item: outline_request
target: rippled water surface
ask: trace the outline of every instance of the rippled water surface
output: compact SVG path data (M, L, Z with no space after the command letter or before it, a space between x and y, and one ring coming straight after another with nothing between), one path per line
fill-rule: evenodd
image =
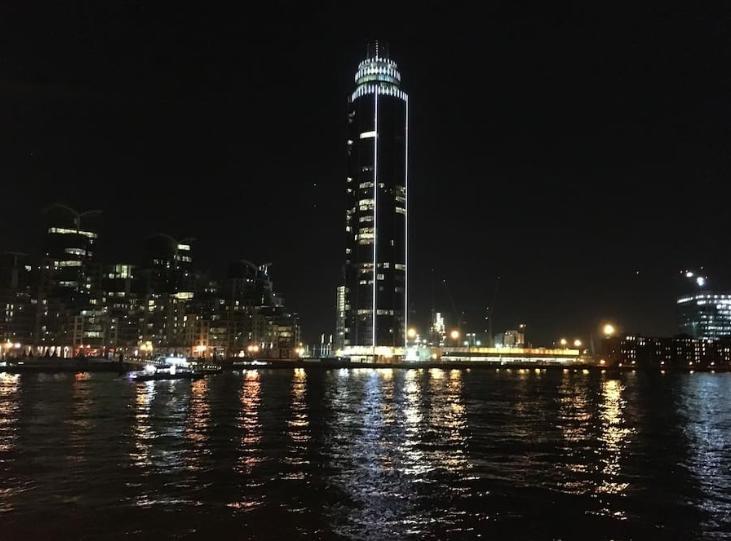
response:
M656 375L626 374L619 378L561 371L298 369L228 373L193 382L186 381L133 383L109 374L0 374L0 539L84 538L89 539L181 538L278 539L611 539L731 539L731 374Z

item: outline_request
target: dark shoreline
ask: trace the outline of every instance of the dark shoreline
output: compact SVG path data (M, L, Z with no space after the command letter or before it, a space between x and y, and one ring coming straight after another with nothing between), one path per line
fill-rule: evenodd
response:
M480 361L444 361L373 363L348 362L333 360L275 360L259 361L266 364L236 363L230 360L219 363L223 371L255 370L260 369L290 370L299 368L324 370L341 369L451 369L464 370L468 369L505 371L522 370L566 370L574 372L585 371L613 374L625 372L658 373L729 373L731 369L725 367L688 369L668 368L664 369L635 367L610 368L587 363L567 365L532 363L518 363L502 364ZM109 361L68 359L62 360L36 360L30 359L19 364L13 363L0 367L0 372L13 373L75 373L82 372L117 373L121 374L141 369L140 364L125 362L121 363Z

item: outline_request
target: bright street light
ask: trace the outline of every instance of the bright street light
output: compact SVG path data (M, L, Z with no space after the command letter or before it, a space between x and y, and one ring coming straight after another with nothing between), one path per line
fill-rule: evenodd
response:
M613 336L616 332L614 325L608 323L604 325L602 330L603 334L607 337L609 337Z

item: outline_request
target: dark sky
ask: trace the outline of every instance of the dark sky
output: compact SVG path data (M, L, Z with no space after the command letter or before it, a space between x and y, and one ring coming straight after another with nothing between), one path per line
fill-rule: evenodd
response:
M196 236L195 257L200 267L220 273L234 256L272 264L276 284L292 309L301 313L307 339L334 327L334 301L344 247L345 112L354 72L368 39L388 40L410 96L411 288L416 319L426 321L433 304L452 318L455 307L476 331L500 275L495 330L526 322L533 342L547 342L561 335L586 336L607 316L631 331L666 334L674 332L674 278L681 267L705 265L715 286L729 283L729 147L731 143L731 9L687 2L685 7L583 2L575 6L552 2L537 10L508 2L488 2L478 11L457 2L382 3L268 2L265 11L240 2L238 11L211 3L87 2L18 2L0 7L0 177L3 189L0 249L37 251L41 242L41 208L55 201L104 211L101 252L108 259L135 260L143 238L153 232Z

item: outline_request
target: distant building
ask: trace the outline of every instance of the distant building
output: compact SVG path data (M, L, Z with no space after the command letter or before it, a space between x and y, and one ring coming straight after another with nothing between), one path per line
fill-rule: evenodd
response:
M668 337L650 337L628 334L603 340L600 356L605 363L627 368L640 368L697 370L731 369L731 338L716 339L684 336Z
M678 329L680 333L691 337L715 339L731 336L731 294L721 293L709 289L709 279L702 271L690 270L681 270L679 289L683 292L677 300Z
M347 303L346 286L338 286L336 294L336 322L335 345L335 350L341 350L345 345L348 307Z
M346 181L346 252L344 288L346 313L342 340L345 347L365 349L404 347L406 342L407 314L407 183L408 97L400 87L400 74L385 45L377 42L368 45L367 58L359 64L355 79L355 88L349 99L347 152L348 156L348 171Z
M525 346L525 335L522 328L515 330L507 330L501 334L497 335L495 338L495 344L502 347L515 348L521 348Z
M106 311L108 319L105 341L107 346L114 349L121 348L135 348L140 340L141 298L139 281L137 277L137 267L130 264L115 264L105 266L102 278L102 286Z
M187 324L187 305L194 298L195 278L192 268L191 244L188 239L180 241L166 234L158 234L147 239L145 245L145 255L141 275L143 296L141 310L141 343L151 343L153 348L161 353L183 353L188 350L187 338L189 334L189 328Z
M711 292L702 292L681 297L677 301L679 332L686 335L697 338L707 338L714 339L731 336L731 294L719 294Z
M440 312L434 312L432 316L432 322L429 331L427 340L429 345L436 346L442 346L446 344L446 323L444 318Z
M18 354L27 352L26 347L32 342L35 328L36 312L34 298L32 290L32 269L27 254L8 252L0 255L0 348L4 348L0 354Z
M38 279L36 293L36 326L33 340L36 354L66 357L90 352L88 347L82 352L81 346L103 346L103 336L97 337L98 329L80 331L89 328L84 321L92 316L94 323L89 325L96 326L103 312L100 283L101 269L96 257L96 246L98 235L90 223L91 216L101 213L97 211L80 212L62 205L55 205L47 210L47 225L44 243L44 254L38 270ZM89 344L83 340L83 335L90 331L93 344Z
M45 256L47 263L46 269L48 276L48 296L63 303L67 308L76 310L87 307L92 296L96 278L94 266L95 258L95 246L98 236L96 232L87 227L82 228L79 215L64 213L58 210L53 213L47 232Z

